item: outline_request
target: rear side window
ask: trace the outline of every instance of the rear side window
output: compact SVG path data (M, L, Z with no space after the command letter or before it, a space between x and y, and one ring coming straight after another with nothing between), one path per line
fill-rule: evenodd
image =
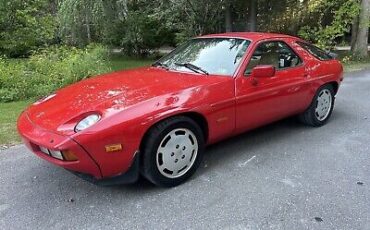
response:
M334 59L331 56L321 49L311 44L303 42L297 42L297 44L307 51L316 58L322 61L330 60Z

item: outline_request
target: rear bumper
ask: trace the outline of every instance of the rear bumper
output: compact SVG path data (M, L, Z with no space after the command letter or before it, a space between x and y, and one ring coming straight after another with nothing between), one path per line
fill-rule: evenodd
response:
M53 164L64 168L68 170L76 172L90 175L96 179L102 179L102 174L99 166L89 154L86 150L75 141L69 137L60 135L43 129L37 126L30 121L26 113L22 113L18 120L18 131L20 134L25 145L35 154L39 157ZM73 152L77 156L78 160L76 161L65 161L54 158L48 155L41 151L40 146L51 150L60 151L64 151L68 150Z

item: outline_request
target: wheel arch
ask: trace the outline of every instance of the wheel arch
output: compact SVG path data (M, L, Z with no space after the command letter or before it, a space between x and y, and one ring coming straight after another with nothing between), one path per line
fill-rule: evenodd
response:
M335 96L338 92L339 88L339 83L335 81L331 81L333 82L329 82L324 85L331 85L333 88Z
M140 142L140 147L139 145L140 152L144 147L145 143L151 129L157 124L171 118L178 117L187 117L191 119L198 124L201 129L204 136L204 141L206 144L209 136L209 129L208 122L204 115L198 112L182 112L184 113L180 113L176 114L160 119L152 124L145 132Z

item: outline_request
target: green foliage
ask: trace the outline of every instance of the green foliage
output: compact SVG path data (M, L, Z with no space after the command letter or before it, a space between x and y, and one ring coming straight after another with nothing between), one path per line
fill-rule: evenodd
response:
M128 69L136 68L144 66L149 66L157 59L151 58L144 58L146 59L140 58L135 58L126 56L116 55L111 55L109 60L108 63L110 67L111 67L113 71L118 71Z
M0 53L10 57L14 57L27 56L34 49L42 45L46 45L54 38L55 32L55 21L51 14L47 11L48 5L48 0L31 0L27 1L19 0L0 0Z
M94 0L3 0L0 3L0 52L12 57L26 56L39 47L46 46L52 43L71 45L82 48L91 43L100 43L110 46L123 47L126 54L141 56L148 55L154 49L166 45L175 46L194 36L225 31L225 19L226 11L230 13L230 20L234 31L246 31L251 8L250 1L239 0ZM286 33L294 35L299 35L325 48L330 47L345 38L347 41L352 22L359 12L359 0L257 0L257 27L259 31Z
M126 53L132 55L142 55L147 54L149 50L172 42L174 36L168 28L163 24L161 16L157 11L159 7L155 7L156 2L152 2L145 0L122 1L107 0L109 1L97 0L62 0L59 5L58 16L61 28L60 33L65 43L75 45L86 45L93 41L123 47Z
M223 8L224 6L223 1L203 0L200 5L198 0L179 0L174 2L172 8L168 8L173 11L169 14L172 16L172 22L175 27L177 31L176 36L176 42L181 43L190 38L196 36L212 33L215 33L224 31L224 12Z
M167 44L172 43L174 37L170 30L163 23L160 16L151 8L146 6L147 2L142 0L133 1L128 4L130 10L127 12L126 19L123 23L121 29L124 33L120 41L121 46L123 47L126 54L131 55L136 55L145 56L149 54L150 50L161 46Z
M323 2L315 8L313 8L311 14L318 17L314 22L302 27L298 33L301 37L311 41L317 44L321 47L326 49L331 48L336 45L337 38L343 37L346 33L350 32L351 26L355 17L358 16L360 8L357 0L328 0ZM328 16L332 17L328 20ZM327 20L330 22L326 24Z
M60 0L58 8L58 19L60 31L61 36L67 44L83 46L92 42L92 40L97 41L97 34L104 31L105 26L109 26L105 22L107 17L107 13L105 9L107 3L112 1L94 0Z
M105 60L108 54L106 48L98 45L91 45L84 49L80 49L63 47L53 47L39 52L27 60L0 60L0 102L8 102L43 96L47 95L59 88L92 76L102 73L110 71L110 68L106 65Z

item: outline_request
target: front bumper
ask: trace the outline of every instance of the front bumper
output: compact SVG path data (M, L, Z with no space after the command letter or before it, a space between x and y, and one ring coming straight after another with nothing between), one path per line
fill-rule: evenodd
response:
M18 124L18 130L21 136L23 141L28 148L34 153L41 158L53 164L64 168L68 170L76 172L90 175L96 179L102 179L102 174L99 165L95 161L84 148L71 138L66 136L59 135L44 129L32 123L25 112L19 117ZM76 161L65 161L56 159L48 155L41 151L40 146L51 150L60 151L64 151L68 150L73 152L77 156L78 160Z
M80 173L75 171L71 171L73 174L83 179L99 186L109 186L125 184L129 184L133 183L137 181L139 177L139 154L136 154L133 162L129 170L123 174L113 177L100 179L96 179L96 178L88 174Z

